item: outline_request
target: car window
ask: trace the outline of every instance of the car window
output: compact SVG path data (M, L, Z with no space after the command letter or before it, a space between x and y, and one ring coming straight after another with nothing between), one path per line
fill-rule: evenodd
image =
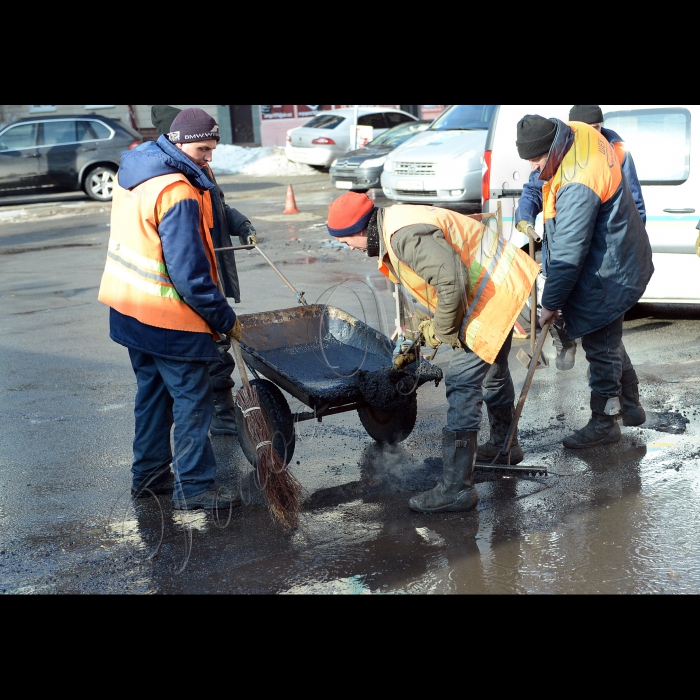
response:
M365 115L359 116L358 117L357 125L368 126L379 129L386 129L388 125L385 120L383 113L373 113Z
M43 145L47 146L51 146L76 142L76 122L73 120L57 120L55 121L47 121L43 123Z
M624 142L633 158L639 181L643 185L678 185L686 181L689 175L690 139L690 112L682 108L653 108L649 109L612 112L605 114L604 127L615 131Z
M302 126L312 128L331 129L335 128L346 119L344 117L337 115L318 115Z
M35 147L36 141L37 123L31 123L29 124L24 124L11 127L0 136L0 150L4 151Z
M415 121L415 119L409 115L396 112L398 113L385 113L385 116L390 126L394 126L403 123Z
M89 120L79 120L77 123L77 133L78 141L85 141L102 139L106 139L110 138L111 132L105 125L100 122Z
M488 130L497 105L453 105L440 115L432 124L431 130Z
M384 132L370 142L367 146L369 148L382 146L383 147L396 147L416 134L426 129L430 124L430 122L424 122L424 123L412 121L413 122L400 125L392 128Z

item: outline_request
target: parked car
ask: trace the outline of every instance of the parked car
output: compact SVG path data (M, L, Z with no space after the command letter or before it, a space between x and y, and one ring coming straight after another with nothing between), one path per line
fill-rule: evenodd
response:
M640 301L644 303L700 304L700 259L695 251L700 200L700 133L693 136L692 131L700 122L700 107L696 105L600 105L605 119L603 126L620 134L633 158L646 207L646 228L651 244L655 271ZM526 114L556 117L567 123L571 105L501 105L493 118L485 147L483 174L483 212L496 212L500 203L504 234L517 245L527 249L527 240L515 228L514 214L523 186L530 174L530 164L519 158L515 144L517 123ZM541 214L534 226L541 236L543 229ZM544 283L540 276L538 288Z
M355 108L343 108L320 113L303 126L288 130L286 138L285 153L290 161L326 168L337 158L351 149L350 134L355 112ZM372 127L371 140L388 129L405 122L418 121L417 117L401 110L383 107L358 107L358 126Z
M39 190L68 191L82 190L91 198L98 201L111 201L114 180L120 161L121 151L134 148L143 141L139 133L113 119L92 114L81 116L63 116L57 115L23 118L0 130L0 195L15 195Z
M451 105L436 119L427 130L391 152L387 157L381 179L382 192L389 199L397 201L427 203L458 203L478 206L481 202L481 168L487 132L497 105Z
M432 122L428 120L406 122L385 131L362 148L348 152L331 163L330 170L331 184L337 188L363 192L380 186L380 178L388 153L426 129Z

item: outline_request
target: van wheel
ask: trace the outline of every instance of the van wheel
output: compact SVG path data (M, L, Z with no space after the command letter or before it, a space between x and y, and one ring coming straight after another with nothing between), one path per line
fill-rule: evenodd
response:
M276 385L266 379L255 379L250 382L251 388L255 388L266 427L268 436L272 441L273 447L286 465L291 461L295 448L295 440L294 423L289 405L281 391ZM239 443L249 463L256 467L257 446L252 437L246 419L237 401L235 415Z
M102 166L98 166L89 171L84 180L83 187L86 194L92 199L98 201L111 201L113 194L113 188L117 171L113 168Z

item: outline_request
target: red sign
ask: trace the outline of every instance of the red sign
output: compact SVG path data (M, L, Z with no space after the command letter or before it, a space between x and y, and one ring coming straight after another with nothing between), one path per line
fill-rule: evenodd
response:
M294 118L294 105L261 105L261 116L263 120L284 119Z
M297 109L297 114L298 118L312 117L319 113L319 112L329 110L334 108L334 105L296 105Z

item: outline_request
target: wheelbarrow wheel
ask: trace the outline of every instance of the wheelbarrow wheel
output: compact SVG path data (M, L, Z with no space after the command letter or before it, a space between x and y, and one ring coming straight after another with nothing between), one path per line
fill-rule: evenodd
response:
M395 444L405 440L411 433L415 425L417 417L417 396L414 392L406 406L397 411L384 411L368 405L358 408L358 414L361 422L367 433L376 441L380 443Z
M255 387L259 399L262 412L265 418L274 448L286 465L291 461L295 448L295 439L294 424L290 408L280 389L273 383L264 379L255 379L250 382L251 387ZM237 403L236 405L235 416L239 442L244 453L251 465L256 466L256 446L253 442L246 425L246 419Z

